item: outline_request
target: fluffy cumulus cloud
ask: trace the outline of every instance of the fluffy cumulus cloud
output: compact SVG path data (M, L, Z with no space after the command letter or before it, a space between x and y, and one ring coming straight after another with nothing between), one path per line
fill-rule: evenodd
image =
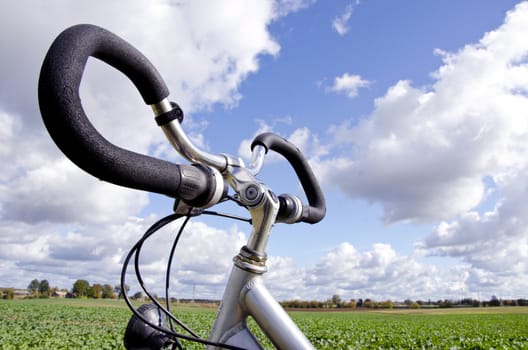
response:
M283 1L261 0L249 2L232 0L223 2L158 0L149 2L128 1L77 3L61 0L38 3L23 0L3 2L0 6L0 26L7 35L0 36L0 158L3 167L0 176L0 246L1 285L25 286L32 277L45 278L61 286L69 286L72 278L84 276L92 282L116 280L123 255L134 239L138 238L149 219L132 219L143 211L149 202L147 194L122 188L101 182L83 173L61 155L46 132L39 113L36 91L40 66L53 39L64 29L77 23L91 23L108 29L133 44L152 61L166 81L173 98L190 114L219 103L228 106L236 105L240 99L239 86L247 76L258 71L260 55L278 55L280 48L268 31L268 25L274 20L310 5L311 1ZM94 59L89 59L80 91L85 110L98 130L113 143L135 151L170 158L164 137L153 121L151 113L133 86L121 73ZM233 254L233 245L241 246L239 233L214 232L208 225L193 224L190 230L214 246L204 248L205 254L184 255L181 262L184 268L175 283L190 283L194 274L205 265L214 267L206 279L216 284L224 280L227 262L218 262L207 250L223 247L222 239L230 243L228 261ZM200 141L200 127L190 117L185 124L194 140ZM162 265L161 259L153 259L152 266Z
M383 96L375 99L374 111L359 121L347 120L328 129L333 142L325 144L321 153L311 151L308 145L313 141L319 145L318 136L302 128L285 137L296 141L309 156L315 169L326 188L336 187L353 198L359 198L382 205L384 222L388 224L400 221L433 223L441 221L424 239L416 243L414 256L401 255L388 244L374 244L371 250L359 251L350 243L343 243L326 254L313 267L299 268L288 257L278 258L275 262L299 281L295 290L287 289L287 283L276 284L278 297L326 298L336 293L346 297L397 298L403 296L417 299L435 297L459 298L462 294L480 299L494 295L514 297L525 295L528 251L526 212L528 167L528 119L525 112L528 108L528 46L523 38L528 29L528 3L523 2L510 11L500 27L485 34L479 42L467 45L456 52L434 51L442 60L442 65L432 74L433 82L430 86L414 86L411 81L401 80L392 85ZM335 79L332 91L354 96L361 84L368 85L360 76L345 74ZM444 268L429 262L427 256L453 257ZM280 276L270 276L270 284L281 280ZM262 132L273 129L272 125L263 125Z
M359 122L346 121L329 129L333 142L326 145L306 127L295 130L288 137L307 153L324 183L337 187L352 197L382 204L385 222L445 220L416 246L416 256L401 255L389 244L375 244L364 252L345 242L328 251L313 266L298 267L290 257L270 257L267 283L279 298L326 298L337 293L348 298L459 296L479 290L494 293L501 285L515 296L528 288L522 276L527 273L526 197L528 109L528 46L524 37L528 29L528 3L521 3L508 14L503 25L455 53L436 51L443 61L431 86L418 87L402 79L375 101L374 111ZM220 103L229 106L238 104L240 83L259 68L259 56L279 54L280 47L267 30L271 21L310 5L313 1L290 0L226 1L151 1L146 8L141 1L73 3L63 0L35 3L23 0L1 3L0 25L6 35L0 36L0 162L4 165L0 177L0 285L23 287L33 278L44 278L57 285L67 287L80 276L94 283L116 284L125 253L159 214L142 213L149 201L146 194L109 185L83 174L61 155L44 130L35 96L40 64L53 38L63 29L75 23L95 23L118 34L145 53L166 79L172 95L191 116L186 127L199 143L201 126L192 123L192 113ZM81 89L83 103L94 124L110 141L135 151L170 157L161 134L131 83L121 74L95 60L90 60ZM200 221L190 223L176 257L172 290L181 295L192 296L192 285L197 284L201 297L219 297L233 255L244 242L244 235L238 227L220 230ZM178 228L175 224L150 241L141 262L146 283L156 287L162 279L168 256L159 253L168 249ZM334 81L333 91L353 97L370 83L357 75L345 74ZM463 259L460 265L442 268L424 263L427 254ZM479 204L497 198L495 206L487 212L478 211ZM272 130L274 126L263 122L259 132ZM341 18L345 29L350 17L346 11ZM246 140L240 150L248 150Z
M184 230L177 247L175 256L172 263L171 282L171 291L176 296L191 298L193 286L197 286L200 297L205 298L220 298L232 264L232 259L246 240L245 234L239 230L236 225L227 230L218 229L198 221L191 221ZM148 289L159 294L163 291L162 287L165 282L165 274L173 239L175 238L182 222L180 221L167 227L145 244L141 259L141 270L142 276L147 283ZM135 281L132 276L131 281Z
M383 205L383 221L389 224L399 221L428 222L441 221L426 238L416 244L416 254L450 257L460 260L458 268L463 278L456 281L462 290L520 295L526 290L526 214L525 204L528 200L526 188L528 140L528 119L526 113L528 106L528 45L523 38L528 29L528 3L522 2L509 12L501 26L485 34L479 42L467 45L456 52L436 51L443 63L432 75L434 82L429 86L418 87L406 80L398 81L376 100L373 113L358 121L346 121L329 129L336 149L341 148L345 150L341 155L320 160L317 164L318 172L328 186L336 186L353 198L361 198ZM367 286L364 277L352 275L357 287ZM349 255L357 257L349 263L361 266L360 254L352 250ZM425 273L417 279L434 284ZM391 269L405 263L403 259L391 264ZM419 265L410 265L409 271L420 271ZM413 286L412 279L405 285ZM343 245L340 249L353 249ZM369 287L374 281L368 280Z
M468 264L455 266L443 267L425 263L417 256L409 256L398 254L391 245L379 243L373 245L370 250L360 251L346 241L325 253L314 266L300 268L290 259L283 257L271 258L269 271L265 278L274 296L281 300L296 298L304 300L318 299L325 300L336 294L341 296L344 300L369 298L380 301L389 299L398 300L409 298L416 300L427 300L432 297L457 299L462 295L477 298L479 292L495 293L498 289L479 289L476 283L477 273ZM484 273L480 278L485 278Z
M308 158L318 159L328 153L328 147L321 143L317 134L311 131L306 127L293 130L293 131L287 135L281 135L301 150L304 155ZM256 136L262 133L269 132L279 133L275 130L282 125L290 125L292 122L291 117L286 117L273 119L269 122L262 120L258 120L259 126L251 138L242 140L239 146L238 151L239 156L248 162L251 157L251 144ZM280 161L284 162L284 158L273 152L270 152L264 160L268 164Z
M63 161L45 133L39 114L35 93L40 65L51 42L60 31L75 23L94 23L117 33L136 46L152 60L165 78L175 98L190 112L216 103L233 104L240 98L237 87L245 77L258 69L258 56L264 54L276 54L280 48L267 32L267 25L276 15L278 5L268 1L259 1L249 4L233 1L215 5L200 1L184 2L156 1L145 7L139 2L114 3L100 2L72 5L62 0L36 5L22 1L9 3L9 9L1 13L2 25L10 35L0 37L2 76L0 100L0 131L2 164L11 164L1 176L0 191L3 219L20 219L24 216L38 221L46 217L44 210L54 211L49 220L58 220L62 209L63 220L78 219L70 216L73 211L94 213L95 218L108 211L111 202L117 206L108 215L115 215L118 221L128 214L137 214L147 201L145 195L139 193L104 189L97 191L98 183L88 177L76 174L74 169ZM163 136L153 124L151 116L131 84L119 73L92 59L87 68L81 91L84 107L98 129L112 142L135 151L146 152L163 142ZM75 209L71 204L75 198L80 198ZM70 193L69 199L63 200L65 193ZM17 67L17 74L12 74L13 67Z
M528 67L525 59L528 52L528 46L522 38L528 29L528 3L522 3L508 14L504 24L497 29L486 34L478 43L468 45L455 53L438 52L444 63L433 75L435 82L429 87L414 87L410 81L402 80L390 87L385 95L375 100L375 109L369 116L356 123L349 121L333 127L329 130L339 146L349 145L342 157L332 158L332 172L322 175L330 182L337 183L340 188L351 196L364 198L382 203L384 210L384 220L388 223L401 220L429 220L446 219L475 208L486 197L485 177L498 177L508 170L525 166L528 143L526 110L527 106Z
M528 240L527 221L528 213L525 205L526 201L526 180L528 173L524 170L503 176L498 179L501 199L492 210L482 213L474 211L468 212L462 215L455 220L442 222L422 241L416 244L417 250L426 254L453 257L461 260L472 268L472 274L468 284L474 289L479 288L493 294L499 292L522 295L528 286L528 282L523 278L528 272Z
M371 83L370 81L362 79L359 75L344 73L343 75L335 78L332 86L328 87L328 91L345 94L347 97L352 98L358 96L358 89L368 87Z
M335 17L332 22L332 27L339 35L343 36L347 34L350 29L349 22L354 12L354 8L360 4L360 0L356 0L355 2L347 5L344 10L340 15Z
M1 269L0 280L10 285L18 285L23 288L32 278L47 279L52 283L62 287L70 287L76 278L83 278L92 283L108 283L112 285L118 284L124 258L130 249L154 221L154 216L143 219L131 217L118 224L109 225L75 224L63 226L63 232L57 232L57 226L48 223L30 224L19 222L1 223L2 236L0 238L0 261L7 266L13 266L21 274L13 274L12 269ZM171 289L176 295L192 296L189 286L198 283L201 287L200 295L213 298L218 298L230 270L231 260L243 244L245 236L235 225L228 231L214 228L201 222L190 221L182 235L173 262ZM159 295L164 292L165 273L171 246L182 223L181 219L158 231L145 243L140 256L140 270L148 290ZM128 282L135 290L139 289L134 273L133 260L128 268Z

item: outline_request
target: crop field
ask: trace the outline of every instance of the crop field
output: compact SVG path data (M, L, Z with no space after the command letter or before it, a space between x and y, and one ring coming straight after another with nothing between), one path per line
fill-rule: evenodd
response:
M383 312L291 312L292 317L312 342L317 349L528 349L528 307L512 307L506 308L446 309L436 310L395 310ZM0 300L0 349L123 349L122 338L126 325L131 314L122 301L108 300L20 300L10 301ZM215 309L183 307L175 309L180 318L205 338L215 315ZM201 345L185 342L184 349L204 349ZM274 348L268 342L265 348Z

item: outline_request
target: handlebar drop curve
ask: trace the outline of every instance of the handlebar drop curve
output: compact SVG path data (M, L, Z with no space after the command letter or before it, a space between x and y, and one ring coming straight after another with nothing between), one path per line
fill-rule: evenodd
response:
M44 60L40 73L38 88L38 95L41 114L48 132L62 152L78 166L95 177L121 186L158 193L185 200L190 204L198 206L209 190L210 175L201 168L189 165L180 165L133 152L116 146L105 139L93 126L86 115L81 103L79 88L86 63L90 56L100 59L125 74L136 86L146 104L150 105L158 103L168 96L169 90L158 72L149 60L131 45L116 35L102 28L93 25L81 24L66 29L55 39Z

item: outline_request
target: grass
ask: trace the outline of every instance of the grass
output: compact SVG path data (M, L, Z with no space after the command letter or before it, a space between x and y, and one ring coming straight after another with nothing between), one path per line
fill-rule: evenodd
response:
M528 307L491 308L394 310L381 310L362 312L346 312L308 311L290 312L291 316L317 349L524 349L528 349ZM122 349L122 337L131 313L123 301L111 300L44 299L30 300L0 301L0 349ZM193 305L175 307L174 312L201 335L206 338L216 313L215 308L205 308ZM204 349L199 345L186 342L185 349ZM264 347L272 348L268 341Z

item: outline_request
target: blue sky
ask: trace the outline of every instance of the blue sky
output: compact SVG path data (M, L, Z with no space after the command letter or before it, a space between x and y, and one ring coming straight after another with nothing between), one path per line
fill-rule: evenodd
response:
M157 66L169 85L171 98L179 102L187 113L183 126L197 144L208 151L248 157L248 144L257 133L270 130L286 137L303 149L320 179L327 198L327 218L317 225L276 226L269 245L270 266L266 281L277 298L325 299L339 293L343 298L406 299L435 299L469 297L528 297L528 248L526 192L528 137L527 57L528 3L515 1L333 1L271 0L208 2L204 1L153 1L147 6L139 0L74 4L58 0L36 5L26 1L2 2L0 16L4 34L0 40L3 55L0 59L0 160L6 165L0 179L0 286L25 287L33 278L48 279L52 285L69 288L78 277L91 282L117 284L123 254L152 222L171 211L171 199L124 189L97 181L81 172L60 154L46 133L39 115L36 97L38 71L48 46L60 31L76 23L93 23L111 30L138 47ZM178 162L183 162L170 147L130 83L117 72L91 60L81 90L84 107L102 133L118 145ZM190 227L177 260L172 288L178 295L189 297L193 286L202 297L219 297L233 256L247 237L250 228L242 224L198 217ZM261 176L277 193L301 193L290 167L277 157L269 157ZM152 289L160 288L164 259L157 251L169 243L172 229L153 243L144 261ZM231 206L222 206L222 210L239 212Z

